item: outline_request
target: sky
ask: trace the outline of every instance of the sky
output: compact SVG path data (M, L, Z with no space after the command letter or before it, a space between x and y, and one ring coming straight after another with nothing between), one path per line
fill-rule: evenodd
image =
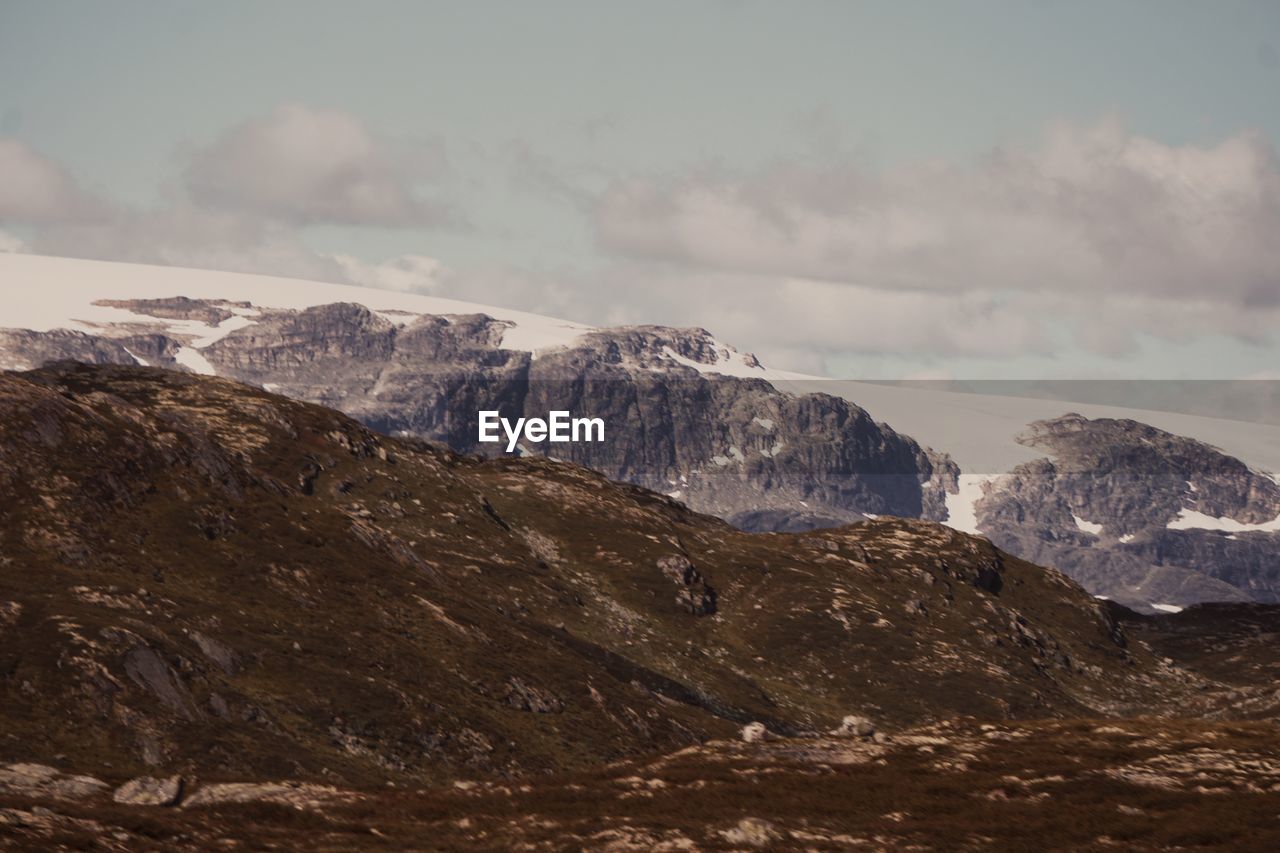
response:
M1277 378L1280 367L1280 2L1227 0L861 2L716 0L669 2L401 2L112 0L0 0L0 250L269 273L433 293L593 323L701 326L776 367L850 378Z

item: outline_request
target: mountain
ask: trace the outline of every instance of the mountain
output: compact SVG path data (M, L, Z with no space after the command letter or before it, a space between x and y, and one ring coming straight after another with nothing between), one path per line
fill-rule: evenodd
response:
M1276 608L1201 608L1154 619L1093 598L1066 577L1007 555L986 541L923 520L881 519L814 533L746 533L666 497L555 459L465 456L417 439L381 435L340 413L220 378L148 367L65 363L0 377L0 727L0 843L22 847L426 849L612 849L897 846L1095 846L1114 836L1160 844L1270 845L1280 768L1271 637Z
M83 770L120 772L179 766L214 775L245 774L366 782L391 775L436 780L470 772L509 775L582 766L696 743L757 719L782 733L829 729L854 711L895 726L967 713L995 718L1106 714L1152 703L1180 686L1142 648L1131 648L1101 603L1061 576L1007 556L984 542L926 522L891 519L809 534L746 534L656 493L613 483L581 467L542 459L481 460L413 440L382 437L340 414L223 380L156 369L68 364L0 378L0 551L3 561L4 748L14 760L76 754Z
M772 370L702 330L643 326L604 329L476 304L403 293L265 277L7 254L0 256L0 279L31 297L6 307L0 328L0 365L25 370L59 358L98 364L141 364L226 377L343 411L379 432L441 441L456 451L501 454L502 446L478 442L477 412L492 409L513 420L563 410L605 421L604 442L518 445L520 454L548 455L662 493L749 530L804 531L883 515L944 521L959 530L987 535L1011 553L1064 570L1091 591L1148 612L1203 601L1276 600L1274 476L1262 472L1280 470L1280 427L1271 424L994 394L961 393L937 387L828 380ZM1184 442L1174 458L1150 460L1134 447L1147 439L1113 424L1132 424L1159 432L1161 447ZM1220 483L1224 497L1190 496L1187 483ZM1082 424L1067 452L1060 424Z
M1274 558L1280 551L1280 483L1212 447L1130 420L1096 419L1070 414L1050 421L1037 422L1020 438L1024 445L1049 454L985 485L976 507L977 526L997 544L1027 558L1058 567L1089 588L1135 607L1149 603L1166 610L1201 601L1245 601L1280 602L1280 569Z
M92 363L143 364L225 376L344 411L380 431L443 441L455 450L497 452L477 439L479 410L496 410L512 420L562 410L606 420L605 441L555 446L556 456L592 467L607 476L668 493L695 508L757 528L811 527L857 520L868 514L943 519L946 493L959 473L950 460L915 443L842 398L818 393L790 394L770 383L798 377L765 368L702 330L647 326L599 329L489 307L377 290L220 273L9 255L0 258L0 276L41 296L6 312L0 337L0 362L12 368L36 367L50 359L71 358ZM526 442L521 452L539 451Z

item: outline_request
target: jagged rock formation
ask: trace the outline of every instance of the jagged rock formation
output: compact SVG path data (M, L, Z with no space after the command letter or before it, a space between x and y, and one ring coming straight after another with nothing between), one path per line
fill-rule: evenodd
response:
M1019 440L1052 456L1022 465L990 484L976 507L980 529L1001 547L1030 560L1057 567L1094 592L1149 611L1152 603L1180 606L1205 600L1280 602L1280 523L1280 484L1214 448L1129 420L1087 419L1075 414L1034 424Z
M888 727L963 713L1000 718L1114 713L1179 695L1185 682L1127 640L1105 607L1060 575L999 553L990 544L923 521L880 520L810 535L746 534L662 496L551 459L469 458L414 440L383 437L340 414L224 380L153 369L66 364L0 379L0 665L7 700L0 707L0 761L46 761L55 754L76 755L77 769L105 779L183 774L380 784L387 778L432 779L582 767L631 755L685 746L759 720L781 735L830 730L852 712Z
M211 326L253 310L253 321L199 348L197 366L300 399L340 409L381 432L439 440L460 451L496 452L477 440L477 411L498 410L506 417L543 417L552 409L605 419L605 442L523 446L523 453L543 452L593 468L609 477L671 494L697 510L720 515L748 529L804 529L858 520L866 514L944 519L946 490L953 489L958 470L946 456L923 448L846 400L823 394L787 395L766 381L714 373L726 352L706 330L641 326L588 332L564 346L537 353L502 348L510 323L482 315L389 317L353 303L327 304L300 310L251 309L243 303L178 298L98 301L141 317L202 322ZM0 344L10 363L34 367L56 357L93 363L146 364L189 370L192 337L142 332L127 324L95 335L82 332L11 332ZM758 365L750 355L740 357L744 366Z

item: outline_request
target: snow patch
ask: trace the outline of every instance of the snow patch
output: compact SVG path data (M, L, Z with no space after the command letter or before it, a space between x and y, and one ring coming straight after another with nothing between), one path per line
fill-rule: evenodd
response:
M769 369L733 348L712 338L711 342L717 354L716 361L709 364L690 359L676 352L669 347L663 347L663 355L681 365L692 368L702 374L715 374L732 377L745 378L759 378L769 380L802 380L819 378L798 373Z
M1177 518L1167 524L1167 528L1177 530L1213 530L1231 532L1280 532L1280 516L1268 522L1256 523L1245 523L1226 517L1215 518L1201 512L1183 508Z
M416 319L421 315L407 312L393 310L391 311L376 311L372 312L378 317L387 321L398 327L404 327ZM447 319L445 324L448 325Z
M1161 603L1151 604L1152 609L1167 613L1176 613L1181 612L1184 608L1176 605Z
M753 417L753 422L759 425L766 430L771 431L773 430L775 425L773 420L768 418Z
M10 293L20 292L30 296L6 303L0 327L43 332L63 328L101 334L106 326L125 323L144 324L180 336L194 338L190 346L200 349L251 323L262 309L299 310L336 303L356 303L397 323L425 315L484 314L512 325L503 335L502 348L529 351L567 345L594 328L587 325L465 301L351 285L330 284L281 277L22 254L0 253L0 276ZM101 300L166 299L181 295L192 299L250 303L254 307L222 306L235 315L216 326L194 321L167 320L94 303Z
M537 315L527 314L504 332L500 345L504 349L536 353L543 350L569 346L581 336L593 330L592 327ZM480 313L490 313L499 309L486 309Z
M961 474L958 479L958 492L954 494L946 494L945 501L948 519L942 523L962 532L972 534L980 534L976 514L976 502L984 496L983 485L998 478L994 475Z
M186 367L196 373L207 375L217 375L216 371L208 360L196 349L189 347L180 347L173 357L177 363Z
M1094 536L1100 535L1103 530L1102 524L1093 523L1073 514L1072 517L1075 524L1078 529Z
M1125 534L1119 537L1119 542L1124 543L1128 543L1133 541L1137 537L1133 534Z
M195 349L203 349L224 338L232 332L250 326L255 325L256 321L243 314L236 314L231 317L225 319L216 326L205 326L205 332L191 343Z
M135 361L135 363L141 366L150 366L149 363L126 347L122 347L126 353Z

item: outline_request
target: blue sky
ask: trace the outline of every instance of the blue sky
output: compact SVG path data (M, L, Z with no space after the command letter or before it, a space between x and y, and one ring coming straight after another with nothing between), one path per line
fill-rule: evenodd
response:
M1279 222L1274 143L1280 136L1280 4L1272 2L641 2L63 2L0 1L0 157L0 232L24 250L256 270L406 287L602 322L701 324L781 365L848 375L1244 376L1265 373L1277 360L1268 324L1280 293L1280 273L1265 235ZM293 163L312 164L295 176L281 175Z

